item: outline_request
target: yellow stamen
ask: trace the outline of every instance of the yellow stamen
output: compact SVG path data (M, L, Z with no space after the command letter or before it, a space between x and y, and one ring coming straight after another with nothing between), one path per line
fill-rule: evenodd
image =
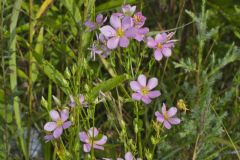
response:
M121 37L124 36L124 30L122 28L118 28L116 32L117 36Z
M163 47L159 42L157 45L157 48L161 49Z
M169 118L166 111L164 114L164 119L167 120Z
M147 95L149 92L147 88L145 87L141 89L141 93L144 95Z
M62 124L61 118L60 120L57 120L57 126L62 126L63 122Z
M135 16L133 17L135 22L136 23L141 21L141 17L137 15L133 15Z

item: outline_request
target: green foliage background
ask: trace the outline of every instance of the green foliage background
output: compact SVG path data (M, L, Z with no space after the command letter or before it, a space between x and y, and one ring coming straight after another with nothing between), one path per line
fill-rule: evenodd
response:
M133 136L135 124L133 104L129 96L131 92L128 82L142 73L151 76L156 76L160 81L161 98L148 106L142 106L140 118L145 123L141 128L144 147L151 148L153 142L151 120L156 109L160 108L162 102L167 102L168 106L175 106L178 99L184 99L190 111L186 113L178 113L182 121L181 125L174 127L170 130L164 130L153 157L149 156L148 150L144 150L144 154L152 159L198 159L202 160L221 159L240 159L240 117L240 94L239 90L240 80L240 0L208 0L204 1L190 0L95 0L79 0L45 1L0 0L0 50L1 56L0 123L0 159L59 159L81 159L82 155L80 142L72 130L64 136L63 142L69 141L67 146L53 149L54 144L44 142L43 138L44 134L43 127L44 123L49 120L48 111L57 107L66 107L69 100L68 95L84 93L96 109L88 111L89 119L95 118L96 125L109 136L109 140L104 153L96 152L97 157L103 157L123 155L122 144L115 138L119 136L114 132L116 128L122 129L122 120L125 121L129 137ZM171 57L158 62L153 59L153 51L142 44L134 42L125 50L121 50L121 56L116 52L112 53L111 57L106 59L97 58L93 62L88 49L95 35L86 31L83 24L88 18L92 18L99 12L109 17L111 13L118 10L124 3L137 4L138 9L147 17L146 26L150 28L152 36L161 31L176 31L175 37L178 41ZM95 103L95 99L100 91L104 92L105 96L104 101ZM80 123L86 123L84 120L78 123L78 132L83 128ZM52 95L56 96L61 102L52 101ZM129 141L129 146L133 143Z

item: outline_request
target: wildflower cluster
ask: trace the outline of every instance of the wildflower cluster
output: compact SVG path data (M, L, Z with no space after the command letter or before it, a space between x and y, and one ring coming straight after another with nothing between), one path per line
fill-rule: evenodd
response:
M94 58L98 55L105 58L111 54L114 49L121 48L125 48L129 46L131 41L135 40L139 42L142 42L150 48L154 49L154 56L155 60L160 61L164 56L167 57L171 56L172 52L171 50L174 46L175 40L171 40L174 34L175 33L160 33L156 35L155 39L147 36L149 29L143 25L145 25L146 17L140 12L136 12L136 6L126 5L122 7L122 11L118 13L114 13L109 17L109 24L105 24L108 20L108 19L101 14L97 15L96 20L94 21L89 20L85 22L85 26L89 29L87 30L96 32L96 39L89 50ZM69 109L65 109L59 112L55 110L50 111L50 115L53 121L45 123L44 130L48 133L45 137L46 141L48 141L59 138L63 132L63 130L69 128L72 124L72 122L67 120L69 116L69 110L80 105L86 109L89 109L90 105L86 101L84 96L81 93L76 100L71 94L70 97L70 102L68 103ZM144 74L140 74L136 81L130 81L130 87L133 91L132 96L132 101L141 101L145 104L150 104L155 99L161 96L161 92L157 89L155 89L158 85L158 79L154 77L148 79ZM109 138L105 135L100 135L98 129L94 126L90 128L84 128L89 131L79 131L79 138L83 145L83 152L89 152L94 149L100 150L104 150L104 146ZM165 128L170 129L172 125L180 124L180 119L175 116L177 112L177 107L172 107L168 110L163 102L161 112L155 111L156 121L162 123ZM125 153L125 160L130 160L135 159L133 154L130 152ZM117 158L118 160L122 160L122 158ZM136 159L140 160L142 157Z

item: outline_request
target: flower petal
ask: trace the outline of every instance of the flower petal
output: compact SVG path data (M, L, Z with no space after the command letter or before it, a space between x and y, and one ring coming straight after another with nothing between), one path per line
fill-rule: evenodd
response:
M66 109L65 109L61 111L61 118L62 122L64 122L68 119L69 115L69 111Z
M166 39L167 41L167 34L165 33L161 33L163 34L157 34L155 38L155 40L157 43L161 43L165 41Z
M102 27L101 26L100 30L103 35L107 37L112 37L116 35L116 32L111 26L107 25Z
M177 108L176 107L172 107L167 111L168 117L170 117L174 116L177 112Z
M99 24L101 24L103 19L103 15L102 14L98 14L96 18L96 22Z
M145 87L146 86L146 82L147 80L145 75L142 74L138 76L138 82L141 86Z
M100 150L104 150L104 147L99 145L93 144L93 148Z
M119 41L120 38L118 37L113 37L107 41L107 46L109 49L113 49L117 48Z
M162 108L162 114L166 113L167 111L166 112L166 107L165 103L163 103Z
M90 137L96 137L99 133L97 129L98 128L93 127L89 129L88 133Z
M156 49L154 52L154 56L157 61L160 61L161 60L163 56L160 49Z
M85 99L84 96L85 95L80 94L79 96L79 100L80 104L83 104Z
M63 131L63 129L61 125L60 127L58 127L54 130L53 134L54 138L59 138L61 135Z
M116 29L120 28L121 26L121 21L119 17L115 15L112 15L110 18L110 24Z
M55 110L51 110L50 113L51 118L55 121L59 120L60 118L59 113Z
M156 78L152 78L150 79L149 80L147 86L148 89L151 90L157 86L158 84L158 79Z
M145 104L150 104L152 100L147 96L142 96L141 99Z
M135 100L139 101L140 100L141 100L142 95L139 93L133 93L132 95L132 99Z
M57 125L56 122L47 122L44 126L44 130L49 131L54 131L52 130L56 129Z
M165 128L170 129L171 128L171 124L167 121L165 120L163 124L164 124Z
M86 132L82 131L84 132L80 132L79 135L80 141L87 143L88 143L88 138L89 140L88 134L87 136Z
M62 126L65 130L66 129L69 128L72 124L72 122L70 121L66 121L68 122L64 122Z
M168 121L172 124L178 124L182 121L178 118L169 118Z
M128 38L124 37L121 37L120 40L119 44L120 46L126 48L129 44L129 42Z
M44 136L45 143L46 142L50 141L54 139L53 135L48 135Z
M165 57L170 57L172 52L171 53L171 49L169 48L162 48L162 52Z
M152 37L148 37L147 40L147 46L150 48L155 48L157 44L153 38Z
M127 152L125 155L125 160L133 160L133 156L131 152Z
M153 98L159 97L161 95L160 91L154 90L156 91L151 91L148 93L148 97Z
M103 135L101 139L93 142L96 144L99 145L104 145L106 142L108 138L106 137L108 136Z
M163 123L164 121L164 116L162 115L158 116L157 117L157 121Z
M133 91L137 91L141 90L141 85L136 81L131 81L130 84L130 86Z
M83 146L84 152L90 152L91 150L91 145L89 144L84 144Z
M133 22L131 17L124 17L122 21L122 29L125 30L129 28L133 25Z

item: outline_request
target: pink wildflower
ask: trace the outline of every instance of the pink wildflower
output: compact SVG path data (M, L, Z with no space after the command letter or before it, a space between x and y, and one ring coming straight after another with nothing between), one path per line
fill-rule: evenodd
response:
M69 111L66 109L65 109L60 112L60 114L59 116L59 112L55 110L51 110L50 113L50 115L53 121L51 122L47 122L44 126L44 130L49 131L49 132L53 131L53 137L55 138L59 138L61 135L63 131L63 129L66 129L70 127L72 123L70 122L72 121L65 121L68 119L69 115Z
M158 97L161 95L160 91L156 90L152 91L152 89L156 87L158 84L158 79L156 78L150 78L147 84L147 82L146 75L140 74L137 81L131 81L130 84L132 90L136 92L132 94L132 98L135 100L141 100L146 104L152 103L150 102L152 101L151 99Z
M107 16L104 20L104 18L102 14L98 14L96 18L96 22L91 21L89 20L85 22L85 26L87 26L88 27L90 31L94 30L98 27L101 27L103 24L107 19Z
M156 113L155 111L155 116L157 117L157 121L163 123L165 128L170 129L171 127L171 125L175 125L180 123L181 122L179 118L175 117L173 116L175 116L177 112L177 108L175 107L171 107L167 112L165 103L163 103L162 110L162 115L161 113L157 111Z
M122 11L125 16L132 16L134 13L136 9L136 6L126 5L125 4L122 8Z
M170 40L172 37L174 33L172 32L168 34L165 33L159 34L156 35L155 40L151 37L148 37L147 43L148 47L152 48L156 51L154 51L154 56L157 61L159 61L161 60L163 56L168 57L170 57L172 52L171 49L171 48L175 46L174 45L175 40Z
M90 152L92 148L98 149L100 150L104 150L104 149L103 145L105 144L107 140L107 136L103 135L101 139L97 140L94 139L98 136L99 132L97 129L98 128L93 127L89 129L88 133L84 132L84 131L79 133L79 137L82 142L84 142L83 148L84 150L84 152Z
M132 27L132 19L129 17L125 17L122 19L119 17L115 15L112 15L110 18L110 22L111 26L107 25L100 28L101 33L106 37L110 39L107 40L107 47L110 49L114 49L118 47L118 46L123 47L127 47L129 44L129 38L133 36L132 35L130 28Z
M125 158L124 156L125 159L121 158L117 158L117 160L134 160L135 159L131 152L127 152L125 155ZM136 158L136 160L143 160L140 158Z

